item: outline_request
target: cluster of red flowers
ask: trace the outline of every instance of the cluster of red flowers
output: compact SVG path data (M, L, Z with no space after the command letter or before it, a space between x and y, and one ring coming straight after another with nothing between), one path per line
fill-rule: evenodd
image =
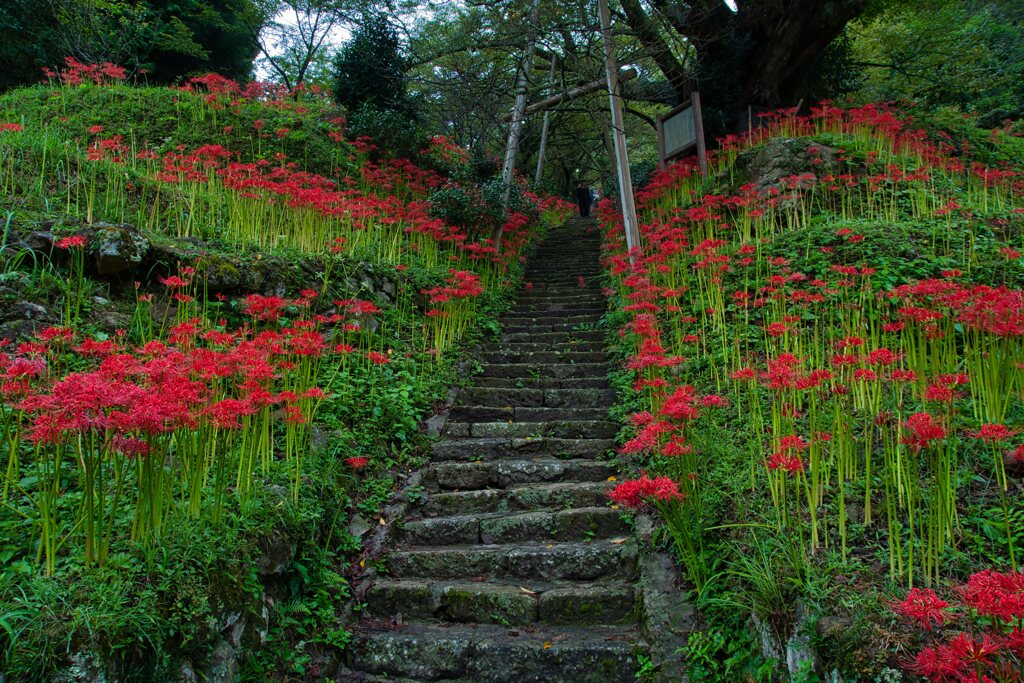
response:
M907 665L909 671L934 682L989 681L1016 681L1024 667L1024 630L1021 626L1024 615L1024 573L1016 572L1002 573L986 569L971 576L967 584L957 589L959 605L954 609L931 590L912 589L904 601L892 605L896 613L915 622L922 628L929 631L962 617L967 618L972 628L968 631L961 631L919 651Z
M45 68L43 72L47 79L56 80L64 86L76 86L91 82L96 85L105 85L124 81L127 76L126 70L122 67L106 62L99 64L84 64L73 57L67 56L63 67L55 69Z
M659 476L652 478L644 475L639 478L619 483L609 494L610 499L617 504L633 509L638 509L651 502L665 502L682 499L683 495L676 484L671 478L664 476Z

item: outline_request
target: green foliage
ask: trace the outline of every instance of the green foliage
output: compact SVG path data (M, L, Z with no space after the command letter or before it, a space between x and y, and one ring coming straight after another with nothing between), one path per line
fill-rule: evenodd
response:
M1020 4L996 0L973 1L944 0L940 2L894 3L885 11L852 27L854 62L865 68L865 80L857 95L865 101L903 100L931 107L949 105L979 114L992 113L992 125L999 126L1004 118L1021 117L1024 98L1024 39L1020 27L1024 14Z

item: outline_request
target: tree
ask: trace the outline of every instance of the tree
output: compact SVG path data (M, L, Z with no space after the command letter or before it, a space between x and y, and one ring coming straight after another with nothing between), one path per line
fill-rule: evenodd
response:
M41 80L43 68L59 63L63 56L57 47L57 33L59 26L53 13L40 8L38 0L6 0L0 4L0 91Z
M334 64L334 95L336 100L351 111L368 104L379 110L409 113L409 103L406 96L406 80L407 61L403 54L397 32L386 16L380 13L375 13L364 20L353 33L352 37L339 51Z
M1004 118L1024 117L1024 5L1011 0L920 0L900 3L851 25L853 65L863 69L863 82L858 93L866 100L904 100L928 107L951 106L983 115L985 125L1000 125Z
M287 88L296 88L304 84L310 74L321 70L328 39L343 26L354 22L355 6L344 0L254 0L255 10L249 20L250 34L257 43L262 61Z
M734 9L723 0L691 0L687 2L664 0L621 0L623 18L670 84L678 100L686 99L694 88L699 89L706 114L712 114L712 128L732 127L750 105L772 107L792 105L812 94L809 88L822 57L850 22L868 9L870 0L736 0ZM687 62L688 51L679 47L680 42L693 50L694 61Z

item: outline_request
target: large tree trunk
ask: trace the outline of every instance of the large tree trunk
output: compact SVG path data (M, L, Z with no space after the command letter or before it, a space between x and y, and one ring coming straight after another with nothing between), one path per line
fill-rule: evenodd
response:
M738 0L735 13L721 0L694 0L686 3L670 0L651 0L652 10L645 9L638 0L621 0L625 19L682 101L688 97L692 88L699 88L710 135L719 135L745 126L747 106L764 107L792 106L808 95L807 85L826 49L843 31L848 22L863 12L869 0ZM683 76L684 69L663 40L652 28L662 21L694 45L697 55L696 73L692 80Z

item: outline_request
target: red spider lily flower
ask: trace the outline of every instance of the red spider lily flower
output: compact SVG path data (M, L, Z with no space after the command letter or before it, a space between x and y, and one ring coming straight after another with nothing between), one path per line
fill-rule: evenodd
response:
M755 379L755 371L751 368L742 368L735 371L730 375L732 379L740 381L750 381Z
M937 421L935 417L927 413L919 412L908 417L903 424L907 433L901 441L906 445L920 449L926 448L934 441L944 438L946 434L945 428Z
M947 602L939 598L933 590L913 588L902 602L892 604L892 608L897 614L915 621L924 629L929 630L934 626L940 626L946 623L948 615L945 609L949 606Z
M958 680L967 670L967 665L949 645L938 645L934 647L925 648L915 656L912 662L907 665L907 670L931 681L945 681Z
M1022 255L1020 251L1009 247L1001 247L999 250L1002 255L1008 260L1012 260L1019 259Z
M773 452L768 458L766 462L766 467L771 471L782 470L791 474L802 472L804 468L803 462L798 455L780 452Z
M79 236L71 236L65 237L57 241L54 245L58 248L67 250L84 248L86 245L86 238L83 236Z
M1012 430L1002 424L983 424L976 433L968 433L971 437L976 438L990 444L1001 441L1008 440L1020 432L1020 430Z
M384 354L374 351L369 351L366 355L367 359L374 364L379 365L386 365L389 361L388 357Z
M624 481L607 494L613 502L631 509L638 509L644 506L648 501L657 501L661 502L682 499L683 495L675 481L665 476L659 476L652 479L645 475L637 479Z
M0 123L0 133L7 132L20 132L24 130L24 128L21 124L13 123Z
M177 276L170 276L166 278L161 277L159 280L163 285L169 289L174 289L188 287L190 282Z
M961 590L964 603L982 615L994 617L1008 623L1024 618L1024 573L1018 572L1000 573L990 569L973 574Z
M289 302L285 298L274 296L264 296L257 294L249 294L243 302L243 308L247 314L261 321L268 322L273 322L280 318L282 310Z
M685 442L685 438L680 435L673 435L668 442L662 447L662 455L669 457L676 457L688 454L693 452L693 447Z
M620 453L626 454L648 452L653 451L657 446L659 435L672 430L672 426L668 422L662 421L652 421L644 426L633 439L626 442L619 450Z
M347 465L353 469L358 470L364 469L369 463L369 459L365 457L350 457L345 460Z

